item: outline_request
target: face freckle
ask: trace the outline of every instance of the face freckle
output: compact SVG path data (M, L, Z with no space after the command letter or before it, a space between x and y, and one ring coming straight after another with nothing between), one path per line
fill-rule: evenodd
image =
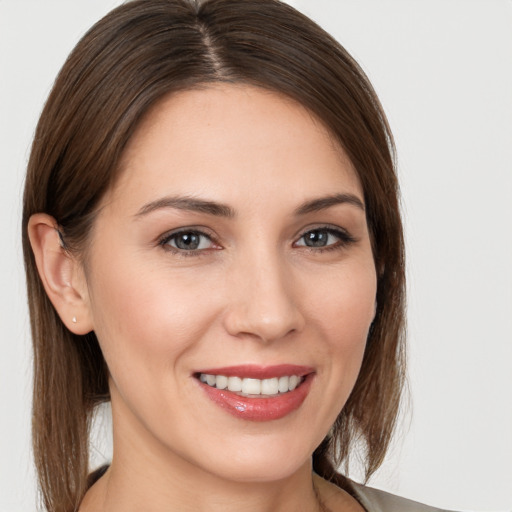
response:
M173 94L154 107L136 131L123 156L123 170L117 183L105 198L95 224L87 268L90 306L96 333L109 368L114 422L114 447L131 453L133 461L143 457L171 463L183 471L205 471L226 479L259 481L283 478L306 464L314 448L321 442L350 394L360 367L368 330L374 315L376 278L360 183L350 161L313 114L286 97L253 87L221 85ZM272 397L246 399L242 394L234 406L213 386L201 381L200 375L218 372L242 378L271 383L245 383L271 391L287 371L298 378L297 388L272 401ZM261 400L254 408L250 400Z

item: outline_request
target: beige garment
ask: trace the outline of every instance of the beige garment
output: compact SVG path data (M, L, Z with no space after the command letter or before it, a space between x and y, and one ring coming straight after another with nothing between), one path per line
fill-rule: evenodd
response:
M449 512L445 510L428 506L417 502L396 496L386 492L361 485L351 481L349 481L356 498L367 512Z

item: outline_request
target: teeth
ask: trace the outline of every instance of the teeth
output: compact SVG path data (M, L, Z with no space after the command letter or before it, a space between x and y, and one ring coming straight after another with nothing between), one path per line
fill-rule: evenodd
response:
M261 394L261 380L257 379L248 378L244 378L242 381L242 393L247 394Z
M284 377L280 377L278 383L278 391L281 392L286 392L290 389L288 389L289 383L289 377L287 376L282 376Z
M278 392L278 378L273 378L269 379L265 379L261 381L261 394L268 395L276 395Z
M233 377L227 377L223 375L201 374L199 376L200 381L218 389L228 389L229 391L236 392L246 395L261 395L270 396L292 391L302 382L302 378L296 375L277 377L266 379L261 379Z
M290 391L294 390L297 386L299 382L299 377L294 375L289 378L289 389Z
M220 375L219 375L217 376L216 377L216 381L215 383L217 388L220 389L226 389L228 386L228 378L224 376Z
M242 381L243 380L238 377L229 377L228 380L228 386L227 386L229 391L239 392L242 391Z

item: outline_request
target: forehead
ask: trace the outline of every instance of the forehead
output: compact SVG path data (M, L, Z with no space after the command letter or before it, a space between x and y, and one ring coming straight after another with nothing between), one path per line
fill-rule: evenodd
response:
M132 137L122 157L119 178L112 191L110 199L120 200L136 191L137 200L150 199L157 193L215 195L215 199L228 203L248 195L264 197L275 197L280 193L303 201L311 195L340 192L362 193L357 175L350 161L338 143L317 117L297 102L281 94L252 86L220 84L172 94L159 102L148 112Z

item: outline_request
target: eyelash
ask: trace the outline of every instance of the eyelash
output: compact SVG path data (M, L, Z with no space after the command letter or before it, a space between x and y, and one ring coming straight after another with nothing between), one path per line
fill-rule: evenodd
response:
M202 255L210 249L194 249L190 250L182 249L169 245L169 241L177 239L181 235L194 235L206 238L214 244L216 243L213 237L207 233L197 229L190 228L186 229L183 229L170 233L164 235L159 239L158 244L160 246L165 250L182 257L196 257Z
M323 232L336 237L338 241L327 246L318 246L318 247L303 245L298 245L309 252L322 253L331 251L340 250L358 241L346 231L337 227L321 226L316 228L310 229L302 233L298 240L303 240L307 234L317 232ZM158 244L165 250L183 257L194 257L201 256L210 249L193 249L189 250L183 249L169 245L170 240L174 240L181 235L193 235L207 238L212 244L216 244L215 239L209 234L197 229L189 228L166 234L159 239ZM296 248L296 242L293 243Z
M309 251L317 253L321 253L344 249L350 245L356 243L357 239L355 238L346 231L338 227L324 226L306 230L298 239L301 240L310 233L319 232L323 232L336 237L338 241L329 245L316 247L312 246L302 245L299 246Z

